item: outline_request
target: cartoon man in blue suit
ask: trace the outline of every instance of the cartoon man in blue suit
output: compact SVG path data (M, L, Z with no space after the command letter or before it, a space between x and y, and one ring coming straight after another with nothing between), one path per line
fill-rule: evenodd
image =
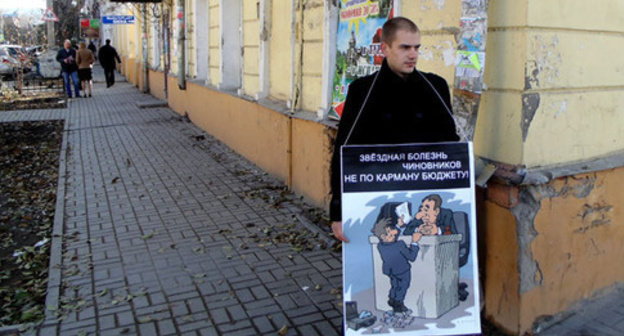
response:
M404 305L404 301L406 294L411 282L411 264L417 257L419 250L417 242L422 237L421 233L414 233L412 237L412 242L409 246L404 242L396 239L399 233L398 228L393 224L389 218L384 218L376 223L371 232L381 240L377 246L382 260L382 268L383 274L387 275L390 279L391 285L388 304L392 307L395 313L400 313L405 312L409 309Z

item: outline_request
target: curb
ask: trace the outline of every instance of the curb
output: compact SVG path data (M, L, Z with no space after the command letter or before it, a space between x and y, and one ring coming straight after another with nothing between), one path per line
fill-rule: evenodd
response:
M45 304L45 318L40 327L48 327L57 324L56 312L59 310L59 302L61 282L62 249L63 237L64 211L67 157L68 142L69 120L67 115L64 121L64 125L62 143L59 158L59 177L57 187L57 195L55 209L54 221L51 239L50 257L48 275L48 286Z

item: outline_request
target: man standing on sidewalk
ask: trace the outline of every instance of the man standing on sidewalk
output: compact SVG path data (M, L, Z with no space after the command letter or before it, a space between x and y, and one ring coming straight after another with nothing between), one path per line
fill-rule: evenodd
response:
M385 144L426 143L459 140L451 108L449 86L443 78L433 73L425 73L416 69L421 43L420 29L410 20L403 17L396 17L387 21L382 28L382 37L381 50L385 57L379 72L357 79L350 84L342 116L339 125L331 165L331 180L332 197L330 205L330 217L335 237L348 243L342 228L340 162L340 146L350 144Z
M100 48L98 55L99 61L104 70L105 78L106 78L107 88L111 87L115 83L114 75L114 71L116 66L115 59L118 63L122 63L114 47L110 46L110 39L106 39L106 44Z
M60 49L57 54L56 60L61 63L62 75L66 89L67 94L70 99L72 96L70 78L74 85L74 96L78 99L80 96L80 84L78 80L78 67L76 61L76 51L72 47L70 40L64 40L64 48Z

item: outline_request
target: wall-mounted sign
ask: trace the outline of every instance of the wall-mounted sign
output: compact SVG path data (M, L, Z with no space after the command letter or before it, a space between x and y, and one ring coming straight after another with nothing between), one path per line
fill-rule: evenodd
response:
M107 16L102 16L102 24L134 24L135 22L135 17L132 15L109 15Z

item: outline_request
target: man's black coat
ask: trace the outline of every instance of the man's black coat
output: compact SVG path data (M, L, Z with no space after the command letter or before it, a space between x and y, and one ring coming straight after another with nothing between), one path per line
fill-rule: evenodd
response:
M438 75L414 71L404 79L393 72L384 60L377 79L347 144L393 144L438 142L459 140L453 119L444 104L451 110L449 88L445 80ZM330 205L330 218L333 222L342 220L340 178L340 146L345 144L345 140L372 84L376 73L356 80L350 84L347 97L339 125L331 165L331 179L332 199ZM433 85L442 98L440 100L428 83L424 80L423 75Z
M115 60L120 63L122 63L114 47L108 44L106 44L100 48L98 55L99 60L102 67L106 69L114 69L116 64Z

